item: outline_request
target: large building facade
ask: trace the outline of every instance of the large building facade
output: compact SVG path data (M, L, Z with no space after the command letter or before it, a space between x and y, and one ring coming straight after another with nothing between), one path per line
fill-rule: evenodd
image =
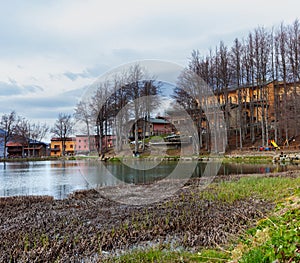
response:
M195 124L199 131L207 148L212 143L211 136L212 129L215 129L215 122L226 127L226 135L222 136L222 140L225 136L225 144L231 148L241 148L245 144L268 146L274 140L281 145L291 140L295 141L295 137L300 136L300 124L298 120L300 116L300 83L287 83L276 81L252 84L236 87L224 88L207 97L197 98L195 103L191 107L187 107L186 110ZM185 123L185 116L180 114L175 111L172 114L171 122L175 125ZM216 117L216 113L222 115Z
M227 97L229 130L239 129L241 126L249 129L254 128L256 129L258 133L268 133L268 137L272 139L278 138L278 140L282 140L282 136L287 138L299 135L297 121L300 116L300 83L287 83L275 81L270 82L259 85L244 86L227 90L227 93L218 94L218 99L221 106L225 110L226 100L226 95Z
M138 131L138 137L140 138L152 136L168 135L174 131L174 127L171 122L167 118L163 117L159 117L155 118L150 118L147 120L140 119L137 121L137 125L136 126L134 120L131 121L131 128L129 132L129 138L134 138L135 130L137 127Z
M82 154L83 155L100 153L100 148L99 150L100 145L99 136L95 135L89 135L91 136L85 135L76 135L76 139L75 154L78 155ZM102 138L102 144L101 142L102 147L102 151L105 150L105 151L110 149L111 148L115 145L116 136L112 135L104 135Z
M65 143L65 148L63 152L63 141L59 138L52 138L51 140L51 144L50 155L60 157L58 156L63 156L63 154L70 156L74 155L75 151L76 139L75 137L67 137Z
M18 140L18 138L13 138L6 144L7 152L7 157L12 158L36 157L43 157L48 155L48 144L42 142L31 140L29 140L29 142L22 140Z

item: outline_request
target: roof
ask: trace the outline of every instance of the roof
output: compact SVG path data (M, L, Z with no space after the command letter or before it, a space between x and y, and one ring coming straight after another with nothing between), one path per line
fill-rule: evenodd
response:
M151 118L147 119L148 122L156 124L169 124L171 123L167 120L162 118ZM132 119L127 122L129 123L135 123L135 121L136 120ZM144 118L141 118L137 121L141 122L139 121L144 121Z
M236 91L240 89L250 88L254 87L252 88L259 87L260 85L264 87L265 87L274 82L276 82L273 80L269 80L271 81L267 81L260 83L256 82L252 83L243 84L239 86L230 86L226 88L224 88L220 90L216 90L215 93L222 93L225 89L228 92Z
M9 142L5 145L8 147L21 147L24 145L18 142Z
M76 139L78 137L87 137L89 136L87 135L76 135ZM93 134L92 134L88 135L91 137L93 137L98 136Z
M151 119L150 117L149 122L159 124L170 124L170 122L164 119L152 118Z
M66 141L76 141L76 138L74 137L68 137L67 136ZM51 138L51 142L54 141L61 141L61 138Z
M50 144L41 141L30 139L29 143L31 144L29 145L45 145L46 146Z

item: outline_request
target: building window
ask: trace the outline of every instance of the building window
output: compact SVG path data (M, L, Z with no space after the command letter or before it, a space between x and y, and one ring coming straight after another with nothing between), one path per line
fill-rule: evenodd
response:
M73 148L73 145L70 145L70 148Z

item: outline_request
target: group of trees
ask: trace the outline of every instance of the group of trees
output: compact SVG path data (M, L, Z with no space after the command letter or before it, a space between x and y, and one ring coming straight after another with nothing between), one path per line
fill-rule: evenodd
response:
M217 153L224 152L227 144L227 132L224 119L224 113L217 100L213 90L211 88L201 77L188 68L183 70L179 76L172 96L181 107L183 107L193 121L198 133L199 148L199 152L205 147L206 151Z
M6 158L7 147L7 143L12 140L20 143L24 146L29 147L30 143L34 147L36 143L41 141L46 135L49 131L49 126L45 123L39 123L41 122L34 123L23 117L17 115L15 111L11 111L10 113L4 114L1 116L0 123L0 127L3 131L0 137L0 141L3 145L3 157ZM23 154L24 156L24 151Z
M223 98L221 103L227 128L230 132L230 126L229 121L231 108L228 94L230 89L234 88L238 90L238 129L240 140L240 148L247 134L253 143L257 138L258 133L262 140L262 145L267 145L270 138L270 118L268 110L269 105L266 102L270 100L269 95L265 88L267 82L274 81L275 87L279 84L283 86L283 93L277 95L274 99L275 110L274 123L272 123L273 135L273 139L277 140L281 138L287 139L292 136L297 136L299 131L299 122L295 120L299 117L299 94L296 87L300 79L300 24L297 19L292 25L285 25L282 23L279 27L268 30L262 27L258 27L246 37L242 39L235 38L232 46L227 46L222 42L214 49L209 50L208 54L203 56L196 50L193 51L188 65L188 69L204 80L214 91L216 95ZM256 97L253 91L250 96L250 103L247 105L245 101L246 94L242 93L247 90L241 87L249 87L253 90L259 90ZM259 109L261 117L259 121L254 118L256 109ZM244 114L246 106L249 113L248 120L244 122ZM180 98L181 94L179 88L174 92L174 97Z
M123 142L127 139L129 130L132 128L129 121L133 119L134 130L135 152L138 152L138 120L142 119L147 120L158 102L157 96L160 92L160 84L153 76L149 76L147 72L139 65L137 64L130 67L128 70L121 73L117 73L109 80L95 84L97 86L92 95L76 104L74 116L76 121L83 124L86 134L94 133L93 129L96 128L96 133L99 139L97 141L97 148L100 155L102 152L102 138L108 134L116 134L116 140L115 149L118 151L122 150Z

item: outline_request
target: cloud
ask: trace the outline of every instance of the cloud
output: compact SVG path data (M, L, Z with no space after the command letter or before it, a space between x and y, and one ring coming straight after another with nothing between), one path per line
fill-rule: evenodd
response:
M68 71L62 74L66 77L73 81L75 81L79 78L90 79L88 78L92 79L100 76L104 71L108 70L108 66L97 64L91 66L86 68L81 72L76 73ZM53 79L53 76L52 77Z
M20 96L9 96L2 100L0 106L0 116L13 110L19 115L26 118L32 122L39 122L43 123L46 122L50 127L53 126L55 121L58 117L58 113L64 113L73 115L75 106L79 102L87 87L81 88L56 94L46 96L41 94L37 96L26 95ZM51 139L47 138L48 142Z
M88 78L89 76L90 75L84 72L80 73L67 72L66 71L63 75L70 79L70 80L74 81L78 79L79 77L84 78Z
M23 91L22 87L19 86L12 83L8 83L6 82L0 81L0 96L8 96L19 95L23 93Z
M86 70L89 74L90 76L94 78L98 77L105 72L110 69L108 65L104 64L100 64L96 63L97 64L91 65L92 66L86 68Z
M32 86L28 85L25 85L24 87L25 93L36 93L42 91L43 91L45 90L41 87L37 85L30 85Z
M11 79L9 79L9 82L6 82L0 81L0 97L3 96L8 96L25 95L31 93L36 93L40 91L43 91L43 88L37 85L19 85L15 80Z

